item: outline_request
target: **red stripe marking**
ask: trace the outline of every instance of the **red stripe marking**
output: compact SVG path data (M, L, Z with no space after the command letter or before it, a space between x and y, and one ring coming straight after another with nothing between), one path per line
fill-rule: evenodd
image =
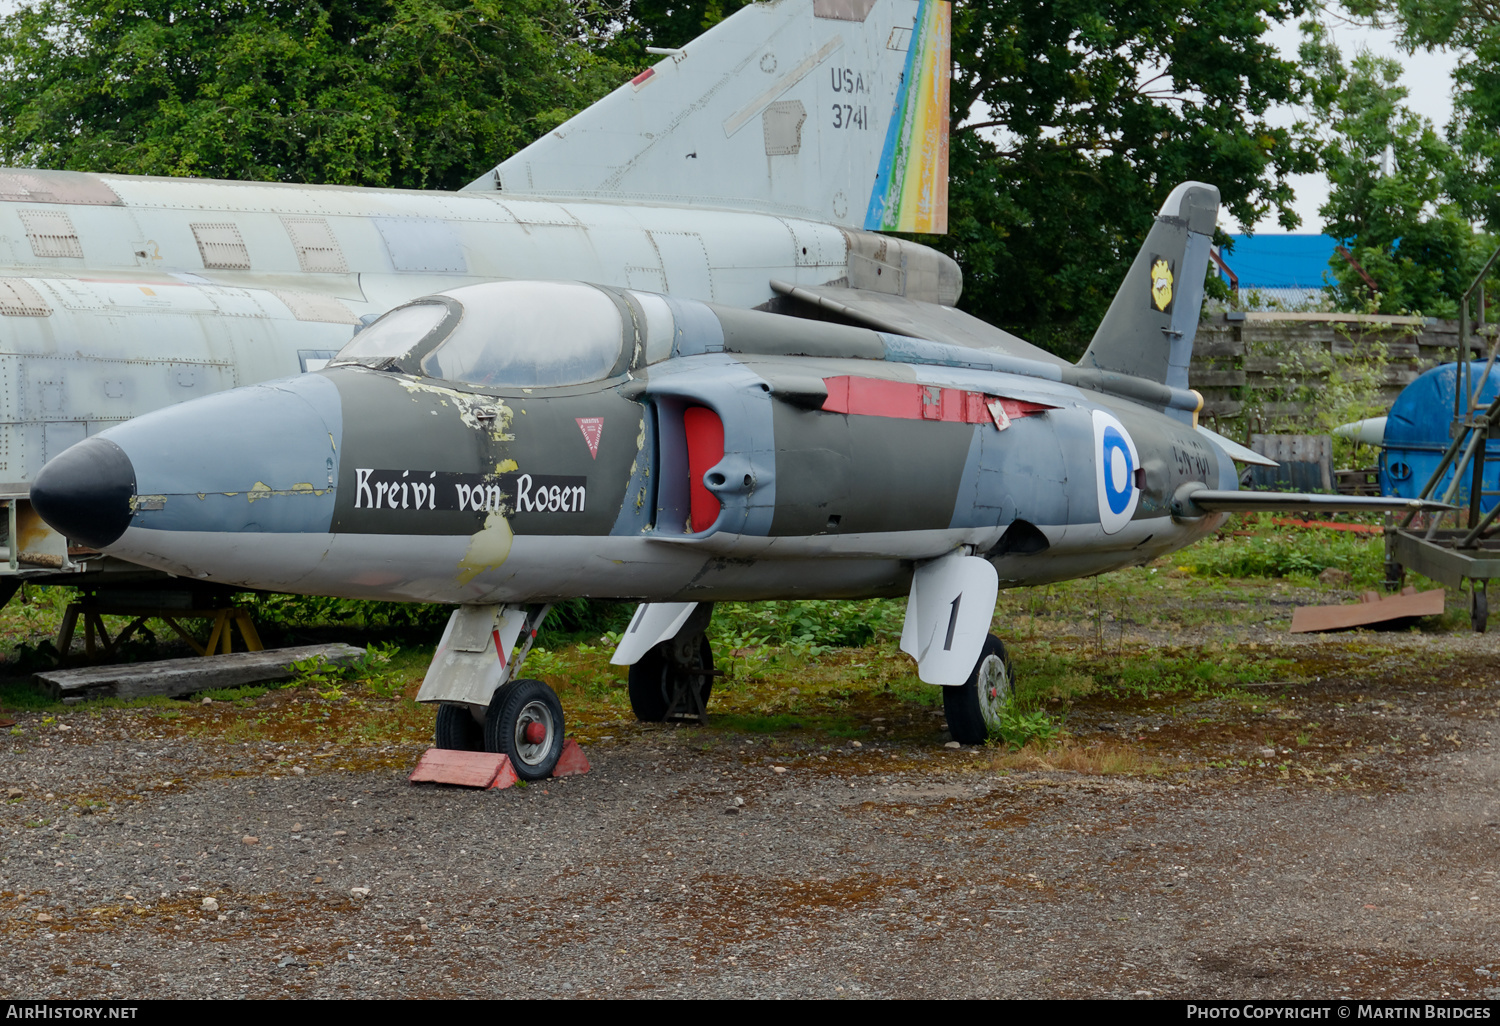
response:
M507 661L502 645L498 629L493 629L492 634L502 670L504 669Z
M964 390L906 382L848 376L824 378L828 393L822 408L826 411L857 415L929 420L952 423L994 423L986 404L998 398L1010 419L1037 414L1056 407Z
M1366 534L1381 534L1384 530L1382 526L1362 524L1349 524L1321 521L1305 521L1287 518L1272 518L1272 523L1279 526L1284 526L1304 528L1318 528Z

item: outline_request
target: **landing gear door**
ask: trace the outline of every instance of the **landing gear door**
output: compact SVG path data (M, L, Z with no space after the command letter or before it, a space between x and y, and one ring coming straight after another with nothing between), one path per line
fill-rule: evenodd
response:
M919 565L914 573L901 640L901 648L918 661L918 676L924 683L951 686L962 685L972 672L988 635L998 593L998 576L993 566L985 560L956 552Z
M697 606L696 602L681 603L646 603L639 606L611 659L612 665L634 665L643 656L660 642L674 638Z

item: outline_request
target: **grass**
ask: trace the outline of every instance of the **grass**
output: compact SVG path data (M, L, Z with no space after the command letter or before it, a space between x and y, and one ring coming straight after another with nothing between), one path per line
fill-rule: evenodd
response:
M1162 764L1127 743L1087 743L1068 729L1074 710L1155 709L1214 718L1220 703L1253 714L1278 711L1282 700L1269 684L1314 678L1328 668L1244 641L1247 622L1283 629L1294 604L1328 591L1315 578L1328 565L1349 571L1355 589L1374 586L1382 572L1379 537L1286 528L1244 517L1231 530L1166 560L1098 578L1000 594L994 624L1013 652L1016 701L986 757L992 770L1045 768L1073 773L1163 773ZM417 746L430 741L433 711L413 701L447 612L445 608L264 595L253 600L263 635L273 641L350 640L367 644L372 652L359 666L344 669L307 663L289 684L252 685L205 693L188 702L161 698L104 701L64 708L32 685L23 673L39 662L72 594L63 588L30 588L0 612L0 644L5 648L0 707L47 714L11 730L54 729L53 721L88 723L106 708L127 708L143 731L283 745ZM911 660L898 650L904 600L720 603L710 629L717 667L709 728L678 731L685 743L707 747L736 736L847 749L852 741L934 746L944 742L941 689L920 683ZM574 602L558 607L526 664L525 674L548 681L562 699L570 732L587 744L633 728L625 668L610 665L610 654L632 611L627 604ZM1338 665L1360 661L1380 643L1354 636L1344 646L1324 645L1322 658ZM178 654L166 635L145 644L157 654ZM1306 724L1296 739L1303 748L1316 739L1316 724ZM1182 629L1193 629L1200 643L1180 645ZM1466 627L1459 616L1432 629Z
M1070 739L1055 744L1031 742L1019 747L993 750L987 758L987 768L1005 771L1041 771L1064 772L1094 775L1161 775L1167 771L1162 763L1127 745L1109 742L1086 744Z

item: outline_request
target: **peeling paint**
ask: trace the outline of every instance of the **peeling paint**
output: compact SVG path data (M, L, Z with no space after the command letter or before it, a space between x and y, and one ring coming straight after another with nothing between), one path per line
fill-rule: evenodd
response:
M484 528L472 535L467 551L458 564L459 572L457 581L460 585L467 584L483 571L496 568L503 564L509 556L514 536L507 519L501 513L491 513L486 519Z
M498 442L514 441L514 436L509 433L514 411L499 398L467 393L405 377L400 377L395 380L416 399L420 393L438 396L442 405L447 406L451 400L463 423L472 429L488 433L492 439ZM493 418L480 419L480 411L494 414Z
M321 496L326 490L315 489L311 483L307 482L294 484L290 489L273 489L262 482L257 481L254 487L246 493L248 501L252 503L258 500L280 495L300 495ZM222 493L231 497L240 493Z

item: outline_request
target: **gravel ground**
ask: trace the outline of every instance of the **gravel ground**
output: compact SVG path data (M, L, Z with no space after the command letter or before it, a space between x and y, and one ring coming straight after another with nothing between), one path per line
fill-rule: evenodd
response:
M167 734L148 709L72 710L51 723L20 713L22 735L0 734L0 928L10 951L0 995L18 998L600 996L765 997L1500 997L1500 758L1495 641L1466 634L1385 637L1379 658L1352 656L1344 638L1306 639L1297 651L1329 660L1329 674L1259 711L1217 703L1081 703L1070 721L1081 742L1121 740L1186 768L1163 774L1109 775L997 767L994 752L945 749L940 718L892 728L860 747L790 732L770 737L622 723L589 749L591 775L492 793L406 784L418 747L276 745ZM1437 662L1445 669L1412 685L1402 667ZM1316 729L1316 742L1300 748L1291 734Z

